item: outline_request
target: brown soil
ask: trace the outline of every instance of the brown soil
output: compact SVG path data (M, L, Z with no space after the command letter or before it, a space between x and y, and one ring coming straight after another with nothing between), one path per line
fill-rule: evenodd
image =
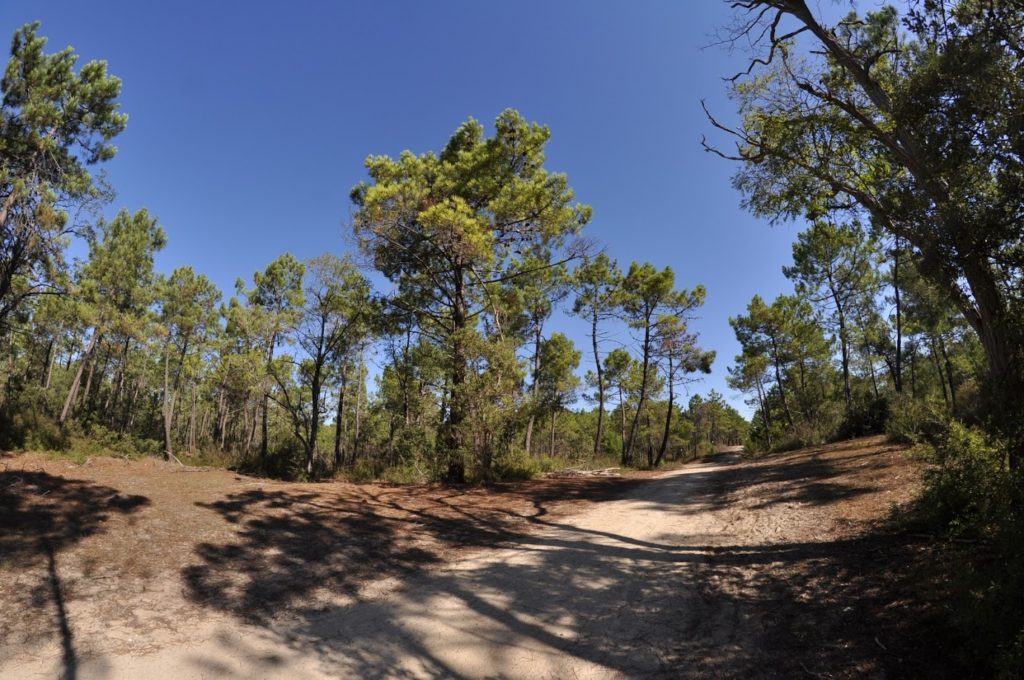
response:
M50 603L57 594L66 608L82 609L100 634L122 622L132 632L123 651L146 651L148 632L198 615L197 607L226 611L248 621L260 621L345 594L354 594L368 580L411 573L420 567L445 563L466 549L498 547L538 522L578 512L585 505L619 496L652 473L639 472L616 478L536 480L483 487L281 482L244 476L219 469L193 469L154 460L131 461L99 456L79 465L31 453L0 460L0 611L23 613L0 618L0 640L20 646L60 635L61 622Z
M0 611L20 613L0 619L0 676L51 677L46 669L83 670L79 677L484 677L635 677L956 677L960 674L942 645L944 625L938 593L917 568L933 556L927 542L896 532L887 520L892 508L910 502L920 485L920 469L903 448L872 438L756 459L729 452L669 474L541 480L491 488L278 483L217 470L191 471L163 463L95 459L81 466L30 455L0 460Z

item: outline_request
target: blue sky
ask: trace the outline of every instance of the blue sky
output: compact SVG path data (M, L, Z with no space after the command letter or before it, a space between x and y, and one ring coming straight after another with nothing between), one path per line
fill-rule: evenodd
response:
M284 251L305 259L326 251L345 252L350 188L364 177L362 163L366 155L440 149L454 129L470 115L489 124L507 106L552 128L548 168L567 173L580 201L592 204L595 216L587 231L625 267L634 259L674 268L681 288L701 283L708 289L707 303L694 323L706 348L718 351L713 374L691 390L717 389L746 414L741 396L725 387L726 368L739 350L727 321L757 293L769 298L790 288L779 269L788 262L796 225L771 227L743 212L729 179L736 167L701 150L701 136L713 134L700 109L701 98L726 121L735 118L721 78L742 67L742 56L710 45L716 29L729 23L728 3L710 0L472 2L468 0L343 2L179 2L6 0L0 7L0 27L9 34L26 21L39 20L53 50L72 44L84 59L107 59L111 72L124 79L123 110L130 115L127 131L117 139L119 155L106 166L118 196L113 208L148 208L159 217L170 238L156 265L164 272L188 263L231 293L236 277L246 278ZM552 325L586 347L585 328L573 319L557 318Z

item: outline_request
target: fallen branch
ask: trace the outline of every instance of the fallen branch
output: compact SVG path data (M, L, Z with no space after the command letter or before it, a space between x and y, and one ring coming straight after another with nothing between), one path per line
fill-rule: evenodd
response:
M574 468L568 468L561 470L548 473L545 476L549 478L566 478L589 477L621 477L621 474L617 471L621 469L619 467L608 468L595 470L586 470Z

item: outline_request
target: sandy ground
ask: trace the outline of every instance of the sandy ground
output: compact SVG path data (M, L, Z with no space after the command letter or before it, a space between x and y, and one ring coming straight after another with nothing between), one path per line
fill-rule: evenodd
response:
M921 548L886 530L883 521L892 507L911 499L920 473L900 448L869 439L759 459L728 452L596 499L579 487L522 487L499 494L362 487L324 490L313 485L261 485L223 473L196 473L196 511L173 518L181 532L195 519L196 542L147 574L102 565L134 556L90 556L99 563L83 576L84 546L91 541L127 548L160 544L160 535L132 544L164 501L153 493L133 495L125 481L100 493L65 493L35 549L0 541L5 551L5 613L23 594L24 626L8 625L0 650L0 678L309 678L936 677L955 673L921 638L933 620L907 571ZM340 562L334 558L362 516L360 548ZM99 502L106 519L91 524L80 515ZM40 631L31 612L47 611L51 626ZM551 498L562 494L579 502L561 505ZM311 515L296 515L295 505L308 505ZM397 504L405 515L380 514ZM84 524L69 533L60 522ZM322 524L324 512L341 524ZM217 517L209 527L199 515Z

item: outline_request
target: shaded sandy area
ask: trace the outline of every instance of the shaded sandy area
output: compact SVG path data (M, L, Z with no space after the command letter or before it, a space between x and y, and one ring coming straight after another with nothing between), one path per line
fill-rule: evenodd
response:
M263 482L220 471L186 472L159 464L103 460L81 467L25 456L0 462L0 518L11 530L2 539L2 609L23 613L3 621L0 677L160 678L509 677L921 677L955 672L920 636L935 618L909 567L923 548L882 524L892 505L908 502L919 483L919 471L902 450L875 438L747 461L735 451L649 479L547 480L487 490L336 484L297 485Z

